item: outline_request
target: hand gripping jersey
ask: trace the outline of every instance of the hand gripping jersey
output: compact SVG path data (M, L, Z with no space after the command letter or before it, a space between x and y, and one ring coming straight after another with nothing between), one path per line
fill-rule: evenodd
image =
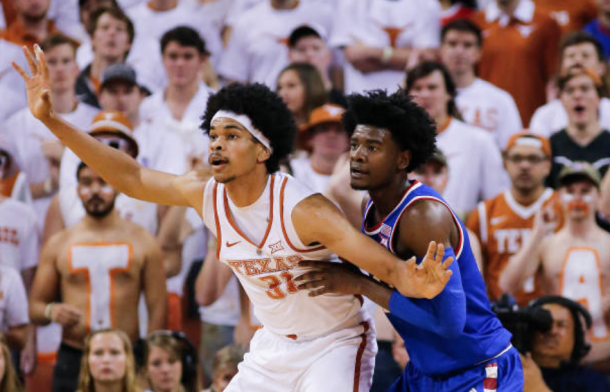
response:
M408 188L399 203L385 219L372 228L366 224L372 220L375 206L371 200L367 203L362 228L364 233L395 254L395 242L399 239L396 234L398 223L403 213L416 202L423 200L441 203L451 212L460 233L459 245L454 249L455 259L451 267L453 275L442 293L431 300L410 299L403 297L397 292L393 292L390 302L388 317L399 334L403 337L413 366L423 373L429 375L447 375L469 368L501 354L509 347L511 334L504 329L490 308L484 283L471 250L465 227L438 193L424 184L414 181ZM439 301L449 300L450 304L462 299L455 298L465 298L466 306L465 323L463 329L454 336L449 337L438 331L438 320L445 324L456 322L457 318L465 315L454 315L440 311L442 306ZM413 309L421 310L422 315L429 314L432 321L423 329L423 322L414 319L414 314L397 311L397 301L408 301Z
M308 291L298 291L293 279L307 270L297 266L301 259L338 261L337 257L322 245L308 246L301 242L292 223L291 214L297 204L314 193L289 175L276 173L270 176L265 192L253 206L262 201L268 210L267 221L263 218L248 222L250 230L265 232L258 244L244 234L237 224L240 212L231 208L228 194L224 185L211 179L206 186L203 211L204 222L217 238L218 259L232 268L254 306L254 314L267 330L275 334L301 340L310 340L340 329L358 325L363 321L360 299L355 296L330 294L317 297L308 297Z

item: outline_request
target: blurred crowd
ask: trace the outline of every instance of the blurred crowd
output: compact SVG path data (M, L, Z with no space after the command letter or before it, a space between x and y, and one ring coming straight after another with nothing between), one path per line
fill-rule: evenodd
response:
M262 83L277 92L292 113L299 130L291 159L283 163L281 169L337 202L350 198L347 163L350 140L340 121L351 94L372 90L402 91L426 110L437 126L437 153L410 176L438 190L465 222L491 301L529 327L523 358L527 391L610 391L610 173L610 100L608 96L610 41L610 0L2 0L0 11L0 326L3 332L0 391L99 391L102 385L119 385L110 390L168 392L222 391L236 371L258 323L230 267L216 260L216 242L193 209L152 204L117 193L61 143L28 109L24 84L10 62L28 68L22 47L40 46L46 55L54 110L63 118L104 143L125 152L146 167L175 174L207 171L208 140L199 127L209 97L228 83ZM403 343L375 304L365 304L375 316L379 350L372 391L385 391L409 361ZM528 310L546 309L553 321L541 328ZM360 229L362 216L347 216Z

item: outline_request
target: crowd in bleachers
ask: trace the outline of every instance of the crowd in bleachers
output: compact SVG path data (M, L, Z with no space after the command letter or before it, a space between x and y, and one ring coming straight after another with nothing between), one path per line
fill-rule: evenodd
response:
M206 172L209 140L200 127L209 96L230 83L263 83L278 94L289 109L299 130L291 159L281 163L281 169L340 204L350 198L345 156L351 142L340 120L352 94L379 89L411 95L437 125L437 153L410 176L439 191L467 225L472 245L492 303L508 292L522 308L543 296L556 295L575 302L537 302L552 313L555 323L549 332L533 332L532 354L523 356L526 391L610 391L610 204L610 100L608 96L610 44L610 1L600 0L3 0L0 9L0 325L3 337L0 391L70 391L93 391L103 377L115 377L123 391L222 391L235 373L258 323L232 269L216 260L216 241L193 208L158 205L117 194L29 112L24 81L10 63L29 69L23 48L42 48L49 68L50 98L59 117L136 159L144 167L170 173ZM402 342L376 305L365 304L375 316L379 350L372 391L384 391L400 375L408 359ZM106 373L99 360L105 349L124 359ZM362 215L345 210L347 218L360 229ZM107 215L115 217L104 226L92 224ZM116 244L123 240L134 242L127 251Z

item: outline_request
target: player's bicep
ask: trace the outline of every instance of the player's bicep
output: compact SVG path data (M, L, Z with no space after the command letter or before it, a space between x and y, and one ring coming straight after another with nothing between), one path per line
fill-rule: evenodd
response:
M457 246L458 238L452 238L452 232L455 226L455 222L450 212L443 204L436 202L421 201L409 208L401 217L399 224L399 240L405 248L409 250L419 258L425 257L427 253L429 244L432 240L438 244L442 244L447 248Z

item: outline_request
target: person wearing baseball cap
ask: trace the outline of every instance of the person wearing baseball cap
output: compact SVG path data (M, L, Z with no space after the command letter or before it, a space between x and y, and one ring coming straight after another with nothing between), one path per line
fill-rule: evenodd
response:
M306 145L310 148L311 153L307 156L293 158L290 163L294 177L321 193L325 191L334 167L340 156L348 150L349 144L348 136L340 120L345 110L340 106L333 104L326 104L313 110L308 121L301 130L299 137L306 141Z
M600 174L590 163L578 161L563 168L557 177L558 191L565 218L565 225L553 235L548 235L555 229L556 223L549 210L543 210L537 214L531 233L517 254L512 258L505 271L507 291L537 274L541 276L542 290L544 294L561 295L573 300L586 303L593 320L593 326L590 331L591 350L585 360L591 364L606 360L610 351L610 341L608 337L608 327L603 298L605 288L610 285L610 276L606 273L610 268L610 235L596 224L595 216L600 197L599 187L601 182Z
M504 166L510 179L510 188L494 198L480 202L468 219L467 227L475 233L481 242L483 274L491 301L497 301L505 291L511 292L521 306L525 306L531 300L542 295L540 280L533 278L516 287L506 287L501 285L502 279L510 260L519 250L533 228L536 213L542 209L549 209L557 221L559 227L562 220L562 210L555 192L544 184L551 167L550 161L551 151L548 139L523 131L513 135L509 140L503 152Z

